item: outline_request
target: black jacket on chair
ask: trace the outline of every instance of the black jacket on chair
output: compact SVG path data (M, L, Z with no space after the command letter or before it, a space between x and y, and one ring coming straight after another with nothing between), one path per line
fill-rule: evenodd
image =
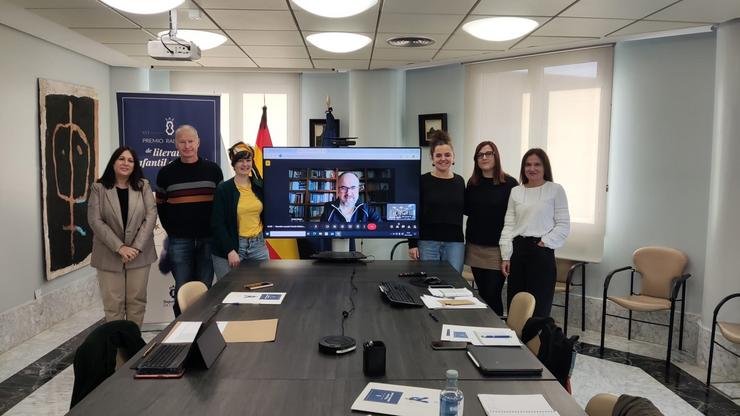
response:
M113 374L116 368L116 359L117 351L121 348L123 356L127 360L134 356L145 344L137 325L130 321L120 320L104 323L92 331L76 351L73 364L75 378L70 408L74 406L108 377Z

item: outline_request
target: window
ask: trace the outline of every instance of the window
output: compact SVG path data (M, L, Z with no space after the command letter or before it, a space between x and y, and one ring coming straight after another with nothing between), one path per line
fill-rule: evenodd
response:
M288 142L287 138L288 124L288 101L287 94L263 94L245 93L243 96L243 133L244 141L252 145L256 144L255 143L262 116L262 107L267 105L267 123L273 146L287 146Z
M556 253L560 257L597 262L602 258L605 223L606 190L613 48L606 47L585 50L503 60L466 66L466 147L472 148L482 140L491 139L500 149L504 169L518 180L521 157L528 148L540 147L546 150L550 158L555 181L564 187L568 196L571 219L571 233L565 246Z

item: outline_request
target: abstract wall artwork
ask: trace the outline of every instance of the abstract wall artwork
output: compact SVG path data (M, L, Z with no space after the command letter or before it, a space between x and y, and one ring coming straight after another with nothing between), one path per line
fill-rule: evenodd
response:
M99 106L96 92L93 88L55 81L39 79L40 168L41 166L43 235L45 258L46 278L50 280L89 264L92 247L92 233L87 221L87 201L91 186L97 176L97 165Z

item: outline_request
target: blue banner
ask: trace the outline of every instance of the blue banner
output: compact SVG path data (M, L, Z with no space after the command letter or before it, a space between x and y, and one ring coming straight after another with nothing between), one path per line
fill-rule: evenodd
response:
M200 140L199 157L219 163L220 129L220 96L138 93L117 93L118 110L119 140L120 145L132 147L137 153L146 178L154 186L159 169L178 157L174 135L178 125L189 124L197 129Z

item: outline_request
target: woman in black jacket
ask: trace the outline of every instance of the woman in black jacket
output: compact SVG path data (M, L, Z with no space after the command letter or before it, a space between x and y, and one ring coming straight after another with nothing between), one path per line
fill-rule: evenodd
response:
M502 289L505 279L501 271L501 254L499 248L499 241L504 222L509 196L512 188L518 185L517 181L503 171L499 151L492 141L483 141L476 148L474 155L474 168L473 173L468 181L465 193L465 213L468 217L466 227L465 263L471 267L480 296L498 315L503 316Z
M243 261L260 261L269 259L269 253L263 235L263 183L253 166L254 149L241 141L229 148L229 156L236 176L218 185L214 196L211 223L213 237L212 248L213 265L216 276L220 279Z

